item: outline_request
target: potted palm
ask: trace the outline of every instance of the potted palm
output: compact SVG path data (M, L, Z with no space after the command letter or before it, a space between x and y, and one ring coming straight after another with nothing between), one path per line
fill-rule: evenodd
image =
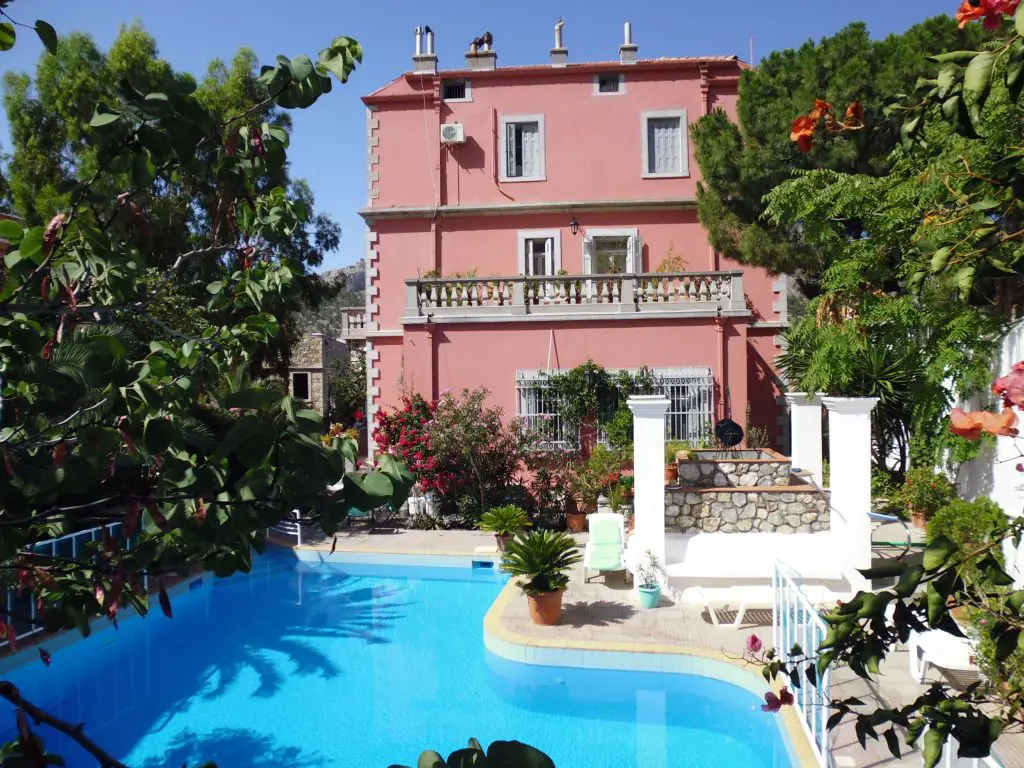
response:
M519 535L507 543L501 566L502 570L512 575L528 599L531 620L536 624L555 625L561 617L563 593L569 582L569 571L581 559L574 540L565 533L542 530L536 530Z
M659 579L660 567L657 557L649 550L646 554L646 561L638 567L638 576L640 580L638 586L641 607L646 609L655 608L659 604L661 596L661 587Z
M586 528L586 515L597 510L597 502L602 486L601 481L587 464L582 464L574 473L573 494L567 497L566 516L568 529L573 532L583 532Z
M479 527L482 531L494 533L499 552L505 552L508 541L518 533L532 524L526 511L517 505L506 505L488 510L481 516Z

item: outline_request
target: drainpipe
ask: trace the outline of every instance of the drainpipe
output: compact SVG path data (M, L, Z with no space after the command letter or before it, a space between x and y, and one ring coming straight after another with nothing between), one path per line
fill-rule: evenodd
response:
M715 321L718 338L718 367L720 382L719 380L718 400L716 410L716 420L721 419L725 417L725 394L728 380L727 373L727 341L725 333L725 325L722 317L717 317Z

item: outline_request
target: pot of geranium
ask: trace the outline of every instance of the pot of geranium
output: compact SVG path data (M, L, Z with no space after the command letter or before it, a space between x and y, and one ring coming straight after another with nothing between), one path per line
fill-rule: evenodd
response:
M570 570L581 558L574 540L565 533L542 530L537 530L521 534L508 542L502 561L501 569L511 575L527 597L531 619L535 624L552 625L559 621L562 611L562 595L568 584Z
M898 504L903 507L915 526L923 529L927 527L928 520L940 509L950 503L956 496L956 489L946 477L928 468L914 468L907 471L903 485L896 493Z
M494 533L498 550L504 553L510 539L532 524L526 511L517 505L507 505L490 509L483 513L478 526L482 531Z
M638 589L641 607L647 609L656 608L661 598L661 586L659 580L660 569L657 557L648 550L645 563L641 564L638 569L638 576L639 580Z

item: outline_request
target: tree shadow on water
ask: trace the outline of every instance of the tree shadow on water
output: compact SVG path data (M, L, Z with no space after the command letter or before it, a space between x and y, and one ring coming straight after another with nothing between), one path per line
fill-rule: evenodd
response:
M164 754L136 764L136 768L175 768L179 766L193 768L214 762L219 768L276 768L283 765L292 768L318 768L329 764L324 755L297 746L277 744L273 737L245 729L222 728L202 735L189 731L184 731L175 737Z

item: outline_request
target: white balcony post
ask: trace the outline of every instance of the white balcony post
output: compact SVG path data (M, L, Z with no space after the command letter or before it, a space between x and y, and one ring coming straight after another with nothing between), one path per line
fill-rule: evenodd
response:
M407 317L418 317L420 313L418 294L419 290L418 282L414 280L406 281L406 311L405 313Z
M842 557L846 577L853 591L870 589L870 582L862 577L856 570L871 567L871 526L868 514L871 508L871 412L878 400L873 398L822 397L829 416L831 530L834 544Z
M813 480L819 487L823 487L823 441L821 393L785 393L790 410L790 432L792 468L809 472Z
M633 415L634 433L634 531L630 546L631 557L635 560L630 565L634 570L637 562L642 562L648 551L654 553L663 569L665 565L665 483L664 479L665 417L670 404L669 399L659 395L635 395L628 398L627 404ZM640 580L635 579L633 584L638 585Z

